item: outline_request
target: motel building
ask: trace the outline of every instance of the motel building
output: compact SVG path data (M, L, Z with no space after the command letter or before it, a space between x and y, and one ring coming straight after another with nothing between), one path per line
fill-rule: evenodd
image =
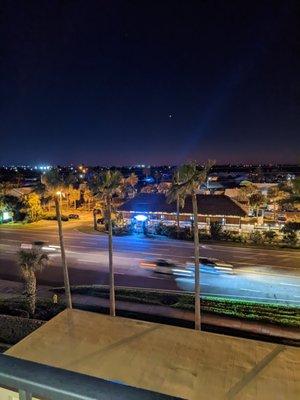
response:
M124 203L119 209L124 219L128 223L133 223L138 229L142 224L146 224L149 228L161 222L167 225L176 224L176 202L168 203L165 194L142 193ZM197 195L198 207L198 218L199 228L204 229L209 229L210 223L215 221L220 222L225 229L229 228L238 230L240 229L243 218L247 217L247 212L238 202L224 195ZM187 196L184 207L180 209L180 227L190 227L192 223L193 219L192 198Z

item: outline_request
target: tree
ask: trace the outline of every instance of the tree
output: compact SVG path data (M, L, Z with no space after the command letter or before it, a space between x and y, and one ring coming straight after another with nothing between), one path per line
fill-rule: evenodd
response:
M71 292L70 287L68 270L65 252L64 239L62 226L61 213L61 205L60 201L63 191L67 189L74 179L72 175L65 176L61 175L58 169L53 169L42 176L42 183L44 184L45 188L46 197L54 200L56 212L56 216L58 227L58 231L60 244L62 265L64 278L64 283L66 299L67 307L72 308Z
M110 315L115 317L115 295L114 272L113 260L112 225L112 200L114 195L120 194L124 184L124 180L122 174L118 171L113 171L109 170L101 174L93 176L95 177L91 184L91 188L96 196L97 197L105 202L105 213L107 221L108 231L108 239L109 261L109 276L110 298Z
M292 246L293 246L297 245L298 239L298 235L297 233L300 229L300 223L298 222L289 222L285 224L285 225L282 229L282 231L284 235L284 241L288 244Z
M265 201L265 197L259 192L255 193L253 193L249 198L249 204L255 209L256 217L258 217L258 210L260 205Z
M134 189L135 185L136 186L138 182L138 177L135 173L131 173L129 176L129 177L126 178L125 183L129 185Z
M220 222L216 221L212 221L211 223L210 221L210 231L211 237L213 240L217 240L221 238L222 234L222 226Z
M0 194L4 196L8 195L11 190L16 187L16 185L10 182L3 182L1 183L0 184Z
M181 166L178 170L178 177L171 187L167 197L169 202L175 201L179 198L182 207L184 207L185 200L187 196L191 196L192 200L193 214L194 240L195 271L195 329L200 330L201 328L200 301L200 278L199 255L199 239L198 216L198 211L197 196L200 186L206 182L207 175L214 162L208 161L203 169L199 170L195 164L189 164Z
M68 202L68 204L73 203L74 209L78 208L77 207L77 201L81 200L80 199L80 190L73 187L73 185L70 185L67 190Z
M278 186L273 186L268 189L267 196L269 203L273 204L273 210L274 220L276 220L276 212L279 204L287 198L287 192L280 190Z
M43 211L41 204L40 196L36 193L32 192L34 193L30 193L24 197L23 202L24 207L23 207L22 211L26 213L26 219L30 222L38 221L41 218Z
M292 187L293 193L294 195L299 197L300 195L300 177L298 177L292 180Z
M90 211L90 208L91 202L93 198L93 194L89 188L85 188L83 194L84 203L87 205L88 211Z
M39 249L35 248L29 250L20 250L18 254L18 262L20 270L20 273L24 281L24 290L26 298L28 310L31 315L34 315L36 306L36 273L41 270L47 265L48 261L48 255L44 253Z
M177 238L179 237L180 227L180 202L179 193L177 193L176 196L176 222L177 234ZM177 185L179 182L179 171L178 169L174 172L172 180L172 185Z
M1 205L0 207L3 213L4 212L6 211L12 214L14 220L17 221L21 221L24 219L25 215L23 211L23 204L21 200L18 197L9 195L0 195L0 201Z

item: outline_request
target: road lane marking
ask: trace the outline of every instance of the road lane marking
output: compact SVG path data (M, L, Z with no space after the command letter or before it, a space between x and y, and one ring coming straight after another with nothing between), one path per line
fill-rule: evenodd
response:
M248 270L246 271L242 269L235 268L234 271L234 272L238 273L236 275L238 276L250 274L259 276L261 275L265 275L277 277L287 277L287 275L286 274L272 273L263 272L255 270ZM288 275L289 278L294 278L299 279L300 277L300 275Z
M273 268L291 269L300 269L296 267L291 267L279 265L272 265L262 264L258 264L254 262L248 263L249 262L237 261L232 261L231 259L231 263L232 263L238 266L240 265L244 265L253 267L262 268L262 267Z
M260 290L256 290L252 289L241 288L240 290L248 291L260 293L261 291Z
M296 287L300 287L300 285L287 283L281 282L278 283L281 285L292 286Z

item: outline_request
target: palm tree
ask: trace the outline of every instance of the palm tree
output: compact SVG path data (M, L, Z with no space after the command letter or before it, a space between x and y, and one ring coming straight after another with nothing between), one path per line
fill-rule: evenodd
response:
M135 173L131 173L126 179L126 183L130 185L133 188L137 185L138 181L138 177Z
M176 195L176 220L177 234L177 238L179 237L180 223L180 200L178 192ZM173 177L172 184L175 185L179 182L179 171L178 169L174 172Z
M58 227L59 240L60 244L62 265L63 271L65 292L66 298L67 307L72 308L71 292L70 287L69 277L65 251L64 239L62 226L61 213L61 199L64 189L65 191L73 180L73 175L62 176L57 169L53 169L41 177L42 182L45 186L46 196L51 199L54 200L56 212L56 216Z
M93 199L93 195L90 189L89 188L85 188L83 193L83 197L85 205L88 211L90 211L90 208L91 202Z
M124 192L127 189L131 189L131 192L130 194L133 198L136 194L136 190L137 191L135 187L137 185L138 181L139 180L137 175L133 172L124 180ZM127 190L128 192L130 191L128 190ZM129 188L128 187L129 185Z
M36 306L36 273L41 270L47 265L48 261L48 255L44 253L39 249L35 248L29 250L20 250L18 254L18 261L20 269L20 273L24 281L24 291L26 296L27 304L28 309L31 315L34 315Z
M259 192L255 192L257 193L253 193L249 198L249 204L254 208L256 217L258 217L259 209L260 206L264 203L265 199L265 197Z
M77 201L81 200L80 199L80 190L73 187L73 185L69 185L68 189L67 189L68 207L69 209L72 202L75 210L77 207Z
M118 171L113 171L109 170L94 177L94 181L92 182L91 187L95 194L95 196L105 201L106 214L108 229L108 239L109 261L109 276L110 298L110 315L115 317L115 291L114 276L113 257L112 234L112 200L113 196L120 193L124 182L122 174Z
M200 298L200 279L199 256L199 240L198 217L198 212L197 195L202 184L206 182L207 175L214 162L209 160L202 170L198 170L196 164L189 164L181 166L178 170L177 177L177 181L173 183L168 194L168 202L177 201L181 202L181 207L184 207L185 200L187 196L191 196L192 200L193 214L194 244L195 272L195 330L201 330Z

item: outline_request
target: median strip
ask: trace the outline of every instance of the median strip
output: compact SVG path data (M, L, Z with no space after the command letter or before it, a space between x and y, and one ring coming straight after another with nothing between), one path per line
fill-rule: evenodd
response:
M245 320L265 322L283 326L294 327L300 327L300 307L290 306L246 300L234 299L225 297L203 296L201 303L202 312L210 313L221 316L239 318ZM134 288L116 287L116 300L119 301L139 303L140 304L170 307L174 309L189 311L194 312L194 297L192 293L186 293ZM92 285L90 286L73 286L71 290L73 294L109 299L109 288L106 286ZM54 288L52 292L59 293L64 293L64 288Z

